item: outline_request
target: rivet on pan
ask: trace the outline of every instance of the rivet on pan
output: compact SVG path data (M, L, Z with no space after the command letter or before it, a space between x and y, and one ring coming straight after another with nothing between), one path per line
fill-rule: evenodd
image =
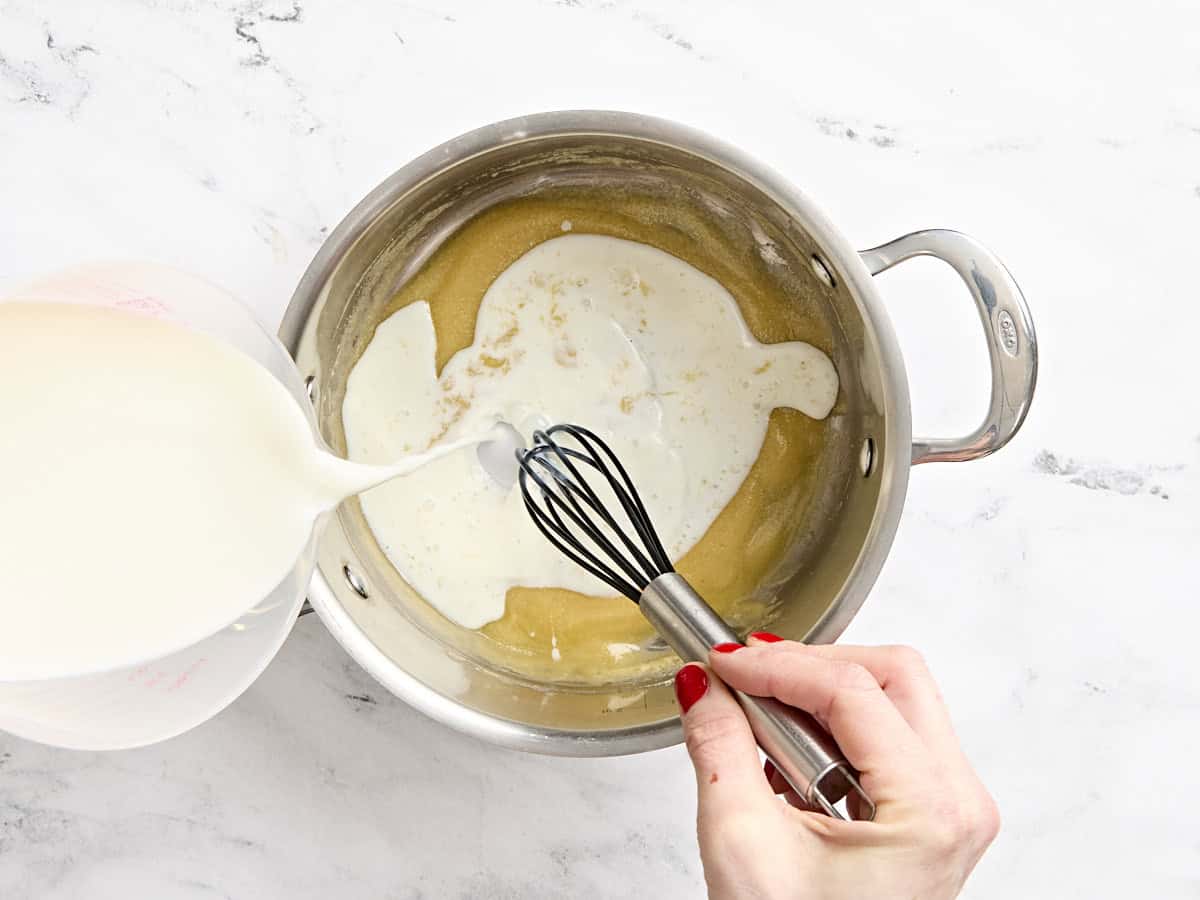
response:
M304 380L304 388L310 402L315 402L316 388L315 379L315 375L308 375Z
M832 288L836 287L836 280L825 262L818 255L813 255L811 259L811 265L814 272L817 276L827 287Z
M343 565L343 574L348 585L362 598L367 599L369 596L365 583L362 578L347 565Z
M875 454L874 440L870 437L867 437L862 444L860 452L860 468L864 477L869 476L873 469Z

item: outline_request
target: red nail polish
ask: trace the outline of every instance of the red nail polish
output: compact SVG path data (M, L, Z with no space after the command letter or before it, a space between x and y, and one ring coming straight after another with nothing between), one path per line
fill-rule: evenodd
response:
M771 643L780 642L784 640L784 638L769 632L759 631L761 632L753 632L750 636L762 642Z
M731 653L743 648L743 644L735 642L725 642L714 645L712 649L717 652L722 653Z
M777 771L776 767L770 759L766 759L764 765L764 774L768 782L772 780Z
M699 665L687 665L680 669L676 675L674 684L678 703L685 714L697 701L703 697L708 688L708 680L706 671Z

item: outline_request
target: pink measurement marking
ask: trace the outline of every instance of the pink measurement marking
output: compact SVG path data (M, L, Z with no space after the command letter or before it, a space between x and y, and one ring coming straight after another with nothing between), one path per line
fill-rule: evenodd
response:
M173 692L185 686L190 680L193 675L207 663L207 658L201 658L192 664L188 669L181 673L167 689L168 692Z
M195 675L210 661L206 658L200 658L194 662L185 670L176 674L165 670L152 670L149 665L139 666L128 675L128 682L141 682L144 689L151 690L158 687L162 687L169 693L180 689L190 682Z
M116 307L152 316L162 316L170 312L170 307L160 300L152 296L139 294L117 300L115 304Z

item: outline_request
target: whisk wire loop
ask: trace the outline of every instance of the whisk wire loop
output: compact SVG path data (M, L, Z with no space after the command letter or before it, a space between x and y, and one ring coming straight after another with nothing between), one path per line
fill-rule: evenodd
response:
M646 548L654 560L656 566L650 579L675 570L663 547L642 500L625 468L610 447L592 432L580 426L563 425L556 427L569 433L590 451L595 466L602 471ZM600 453L607 457L609 465L619 473L622 484L618 483L609 469L604 465Z
M532 501L525 489L524 481L526 473L522 472L520 476L522 483L525 507L544 536L562 553L582 568L608 584L615 590L632 599L637 589L626 581L612 574L597 563L591 555L584 556L576 552L571 545L559 537L561 526L551 522L545 512Z
M602 447L608 449L606 445L589 432L576 426L556 426L570 433L588 452L583 452L564 447L553 441L547 433L535 433L535 443L540 435L544 446L548 446L569 470L575 481L558 478L564 488L579 486L589 499L589 505L619 538L644 573L647 583L661 573L619 525L607 507L600 499L586 478L582 476L570 460L576 459L603 475L632 525L637 536L643 536L638 514L630 497L605 466L594 445L587 440L588 436ZM624 568L624 560L618 555L612 559ZM639 587L644 589L645 585L638 576ZM609 546L605 546L606 552L611 552Z
M575 480L570 478L545 457L546 453L564 449L552 444L543 444L534 448L527 456L529 463L528 473L537 483L556 532L577 546L582 545L560 515L560 511L636 585L639 593L644 588L643 573L632 563L623 557L611 541L589 516L581 503L588 507L617 534L621 534L611 516L566 456L562 454L562 460ZM539 466L550 476L551 486L533 466Z
M575 425L557 425L545 431L535 431L532 448L516 452L520 467L519 480L525 506L538 529L567 557L636 603L649 582L674 570L629 475L612 450L592 432ZM598 473L604 479L633 530L622 526L588 480L587 471ZM569 435L580 449L558 443L556 433ZM537 500L528 480L532 479L542 502Z

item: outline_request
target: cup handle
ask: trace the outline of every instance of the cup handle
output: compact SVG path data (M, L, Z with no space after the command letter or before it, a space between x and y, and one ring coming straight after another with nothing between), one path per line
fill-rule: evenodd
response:
M875 275L915 256L932 256L950 265L962 278L974 300L983 324L989 352L992 380L990 404L985 419L975 431L961 438L939 439L914 438L911 461L913 465L929 462L973 460L991 454L1005 445L1020 429L1033 398L1037 373L1037 340L1030 314L1019 287L999 259L971 237L953 230L934 229L914 232L859 254L871 275Z

